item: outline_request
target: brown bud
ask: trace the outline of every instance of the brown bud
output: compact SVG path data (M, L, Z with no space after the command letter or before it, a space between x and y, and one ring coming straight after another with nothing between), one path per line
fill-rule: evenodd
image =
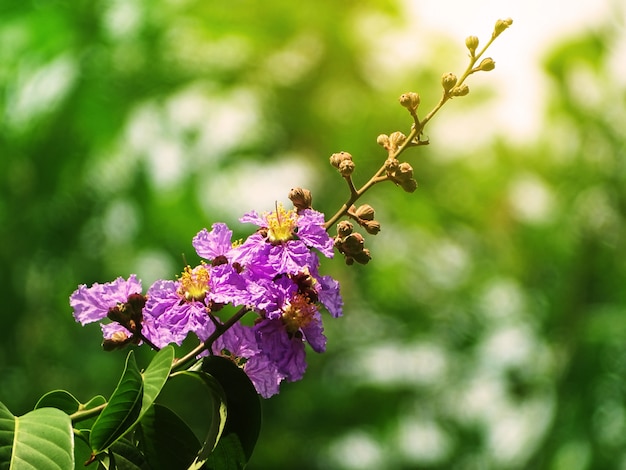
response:
M337 168L339 168L339 166L343 161L348 160L352 160L352 155L347 152L341 151L343 152L333 153L330 157L330 161L331 165Z
M389 136L385 134L380 134L377 138L377 144L387 148L389 144Z
M394 158L388 158L385 162L385 169L388 173L392 173L397 170L397 169L399 165L400 164L398 159Z
M409 179L413 177L413 169L411 165L407 162L402 162L399 166L394 175L398 180L403 181Z
M130 310L125 307L129 304L118 304L118 306L110 308L107 313L107 318L124 326L128 325L131 318L130 314Z
M373 208L373 207L367 204L364 204L360 206L355 210L355 215L360 219L368 221L374 220L375 212Z
M351 175L353 172L355 168L355 163L351 160L343 160L339 165L338 169L342 176L346 177Z
M417 189L418 185L416 180L412 178L400 182L400 185L405 192L407 192L411 193L415 191Z
M357 232L355 232L344 238L341 247L344 252L349 255L353 255L362 251L364 246L365 241L363 236Z
M352 223L346 220L342 221L337 224L337 233L339 237L343 238L349 235L353 232L353 228L354 228Z
M401 132L397 131L390 134L389 138L390 148L394 150L401 146L405 141L407 137Z
M379 222L375 220L371 220L369 221L365 221L367 222L363 225L365 229L369 234L374 235L375 235L380 232L381 228L381 226Z
M443 74L441 79L441 83L443 88L446 93L450 91L456 84L457 82L457 78L455 74L449 72Z
M354 255L354 260L360 264L366 265L371 259L371 257L369 249L364 249L359 253Z
M288 195L289 198L298 211L306 209L310 209L312 204L312 195L310 190L298 187L291 189Z
M416 111L420 103L420 97L418 93L413 92L409 92L401 95L399 99L401 105L406 108L412 113Z

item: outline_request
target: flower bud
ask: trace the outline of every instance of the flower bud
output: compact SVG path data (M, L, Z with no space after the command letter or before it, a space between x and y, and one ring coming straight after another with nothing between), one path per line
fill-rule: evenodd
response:
M339 237L343 238L349 235L353 232L353 225L350 221L345 220L340 222L337 225L337 233Z
M465 41L466 46L470 52L472 56L473 56L479 44L479 38L476 36L468 36Z
M381 226L379 222L375 220L369 220L363 225L365 229L368 233L372 235L376 235L381 230Z
M351 160L343 160L339 165L338 169L339 169L340 174L344 177L346 177L350 176L353 172L355 168L355 163Z
M353 255L354 260L361 264L365 265L366 264L371 260L371 257L369 249L363 249L362 251L357 254Z
M364 204L360 206L355 210L355 215L360 219L368 221L374 220L375 212L373 208L373 207L368 204Z
M411 193L415 191L417 189L418 185L416 180L412 178L411 178L401 182L400 185L405 192Z
M457 82L457 78L455 74L448 72L449 73L444 73L442 76L441 83L446 93L450 91L456 84Z
M344 239L341 245L342 251L351 256L353 256L363 250L365 240L363 236L359 232L354 232L348 236Z
M380 134L377 138L377 144L387 148L389 144L389 136L385 134Z
M406 108L412 113L414 113L418 107L420 103L420 95L414 92L409 92L401 95L399 99L401 105Z
M406 140L406 136L401 132L397 131L392 133L389 137L389 139L390 147L394 150L401 146L404 142Z
M488 57L488 58L483 59L478 66L477 69L483 71L490 71L494 69L495 69L495 62L492 58Z
M399 165L400 164L398 159L394 158L388 158L385 162L384 166L386 171L389 173L392 173L396 171Z
M298 187L290 190L288 197L292 202L295 208L299 211L299 210L310 209L312 204L312 195L310 190Z
M466 84L462 84L461 86L453 88L450 92L451 95L457 97L464 96L468 94L469 92L469 88Z
M352 160L352 155L347 152L342 151L338 153L333 153L330 157L330 161L331 165L337 168L338 168L342 161L348 160Z
M499 18L496 22L492 36L494 38L498 36L505 30L514 22L511 18L508 18L503 20Z
M402 162L399 166L394 175L399 181L403 181L409 179L413 177L413 169L411 165L407 162Z

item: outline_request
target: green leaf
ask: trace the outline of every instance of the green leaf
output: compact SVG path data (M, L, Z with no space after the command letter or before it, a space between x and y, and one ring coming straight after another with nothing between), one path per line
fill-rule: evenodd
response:
M165 387L159 400L175 412L194 430L202 445L198 454L198 460L201 462L205 460L215 447L223 431L227 416L226 397L222 388L217 380L207 373L200 371L183 371L173 374Z
M201 444L189 426L175 413L165 406L155 403L145 414L141 421L136 434L140 446L152 470L186 469L193 462L201 448Z
M132 350L128 355L125 368L121 378L107 405L95 421L90 434L90 442L93 453L97 454L105 450L131 429L139 416L142 407L143 391L143 382L141 374L137 366Z
M34 410L20 417L14 417L4 404L0 403L0 469L15 470L23 469L74 470L74 457L73 450L74 442L71 421L68 415L59 409L51 408L42 408Z
M69 415L79 410L81 403L71 394L64 390L55 390L47 393L41 397L35 406L36 409L47 407L57 408Z
M35 409L50 407L59 409L70 415L78 411L88 410L102 405L106 403L106 399L102 396L96 396L84 404L80 403L73 395L66 391L62 390L54 390L42 396L35 406ZM75 425L76 429L85 430L90 430L97 417L94 417L80 421L80 426Z
M119 440L110 447L109 452L112 463L114 463L116 470L137 470L149 468L147 465L145 458L135 444L127 439L124 438ZM177 467L169 467L173 469Z
M244 462L247 463L251 457L259 435L262 421L261 405L259 397L254 386L244 371L227 358L216 356L208 356L203 360L202 370L211 374L211 376L218 380L227 396L228 416L222 438L215 451L212 459L207 462L209 468L244 468L240 466L234 466L222 467L227 463L219 461L220 457L232 462L238 462L240 457L229 455L239 447L233 444L232 437L225 441L225 438L234 435L240 443L240 448L244 454ZM224 440L224 448L220 448L222 444Z
M144 388L143 398L140 418L152 405L154 401L161 391L167 380L172 367L175 354L173 346L166 346L157 353L145 371L141 374L143 378Z
M207 460L204 468L208 470L239 470L244 469L247 463L247 458L238 436L235 432L223 435L214 451Z

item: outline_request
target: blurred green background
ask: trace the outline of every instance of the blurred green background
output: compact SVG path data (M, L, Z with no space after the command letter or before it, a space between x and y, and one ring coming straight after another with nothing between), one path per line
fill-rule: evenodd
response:
M432 144L407 153L421 187L412 195L382 184L363 199L374 206L383 231L367 241L374 258L368 266L345 267L340 259L324 263L325 271L340 279L346 304L344 318L326 322L328 353L309 356L309 369L303 381L283 386L280 395L264 402L264 426L249 469L538 469L571 470L626 468L626 160L624 137L626 126L626 42L623 5L607 4L602 17L559 33L560 18L486 6L470 15L450 15L424 2L382 0L298 2L272 0L267 2L179 0L0 1L0 399L17 415L31 409L42 394L54 388L68 389L84 402L96 394L110 394L117 382L125 353L102 353L98 326L79 327L72 318L67 298L80 283L104 282L136 272L147 286L158 277L171 278L195 258L190 238L216 221L228 222L243 238L252 228L235 225L242 212L270 210L295 185L312 189L315 208L331 215L345 199L344 185L328 163L329 154L343 149L355 155L357 182L363 183L385 158L375 136L409 128L409 115L396 102L401 92L419 91L425 113L438 101L440 74L466 68L465 36L475 34L485 42L497 17L513 16L515 23L494 45L495 71L470 77L471 94L448 104L426 130ZM547 31L555 34L544 45L536 39Z

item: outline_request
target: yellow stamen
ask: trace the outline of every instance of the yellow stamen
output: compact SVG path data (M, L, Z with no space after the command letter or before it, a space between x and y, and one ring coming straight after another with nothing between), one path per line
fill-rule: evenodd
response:
M266 215L266 219L268 226L268 238L271 243L280 242L289 240L293 238L295 228L298 216L294 210L285 210L282 204L277 204L276 211Z
M193 268L187 266L183 272L180 281L180 285L177 292L183 299L189 302L194 301L203 301L209 289L209 283L210 277L208 269L204 264Z
M294 334L300 329L305 327L313 320L313 316L315 312L315 305L310 303L309 298L301 294L295 294L288 305L283 311L282 320L288 333Z

